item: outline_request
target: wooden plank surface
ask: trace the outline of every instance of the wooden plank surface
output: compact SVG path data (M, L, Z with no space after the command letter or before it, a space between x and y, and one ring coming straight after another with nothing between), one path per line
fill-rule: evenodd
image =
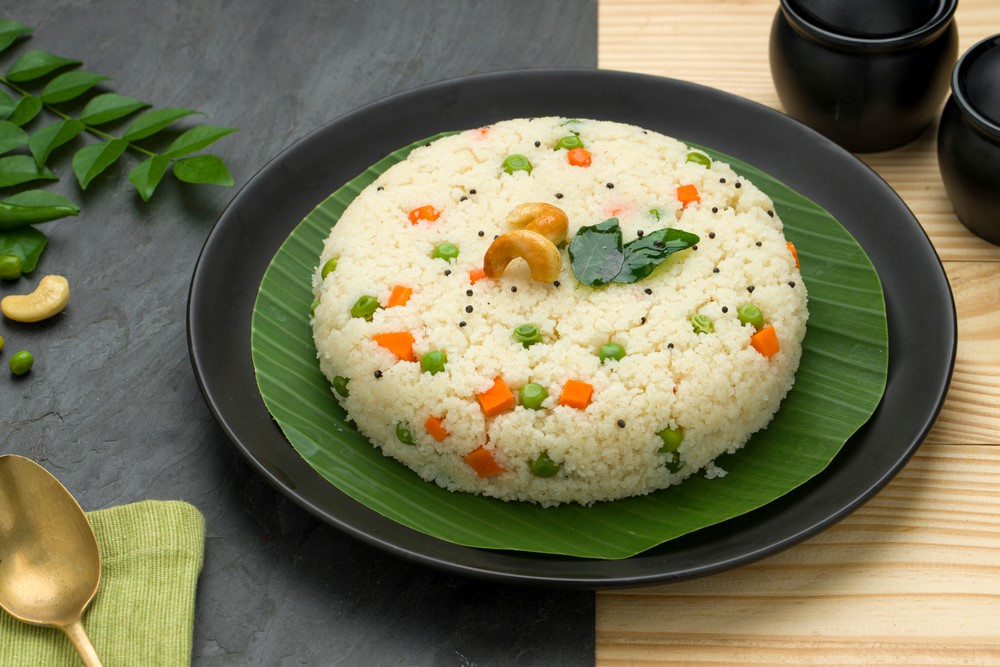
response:
M703 579L648 588L600 592L597 597L597 664L601 666L687 664L1000 664L1000 446L1000 308L996 307L1000 278L1000 249L973 236L957 220L942 186L935 149L935 126L911 144L893 151L859 156L895 189L917 217L940 255L955 296L959 341L953 382L939 419L915 458L882 493L846 520L806 542L756 564ZM777 6L776 0L601 0L599 7L599 67L687 79L734 93L781 110L768 65L768 36ZM957 15L961 52L984 37L1000 32L1000 4L994 0L961 0Z

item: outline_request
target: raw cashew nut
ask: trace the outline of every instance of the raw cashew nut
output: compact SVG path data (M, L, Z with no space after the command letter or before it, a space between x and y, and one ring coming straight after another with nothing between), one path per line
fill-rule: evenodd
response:
M508 215L507 221L511 226L537 232L549 239L552 243L557 245L566 239L568 227L568 218L564 211L553 205L546 203L524 203L514 208Z
M528 262L532 279L544 282L552 282L558 278L562 260L560 252L554 243L539 232L523 229L519 229L501 235L492 242L484 256L484 273L491 279L498 279L512 260L519 257Z
M69 283L64 277L57 275L48 275L43 277L34 291L25 295L13 295L5 297L0 302L0 311L9 319L27 323L40 321L56 315L66 307L70 297Z

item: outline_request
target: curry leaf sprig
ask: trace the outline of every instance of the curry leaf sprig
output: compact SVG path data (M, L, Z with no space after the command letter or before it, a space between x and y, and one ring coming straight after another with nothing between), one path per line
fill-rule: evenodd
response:
M0 90L0 167L0 187L12 187L35 181L58 180L47 164L56 150L86 132L99 140L75 150L72 159L72 167L81 189L87 189L94 179L118 161L130 149L146 158L129 172L128 178L144 201L149 199L169 171L181 182L230 186L235 182L221 157L209 154L193 155L237 129L198 124L180 134L164 150L157 152L140 142L154 137L177 121L200 112L191 109L179 108L152 109L149 103L112 92L92 94L95 86L109 80L107 76L78 69L82 62L40 50L28 50L7 69L0 81L14 96ZM30 34L31 29L15 21L0 19L0 51L7 49L20 37ZM23 129L44 110L55 116L57 120L30 133ZM128 118L141 111L118 136L103 130L102 126ZM78 116L74 117L64 110L66 103L80 104L90 94ZM29 154L7 154L26 147Z
M201 113L187 108L154 108L149 103L112 92L98 92L93 89L110 77L80 69L82 62L40 50L29 50L18 57L0 79L0 124L0 256L18 257L23 274L33 271L48 239L31 225L79 214L79 206L64 196L42 189L26 189L38 183L59 180L49 165L54 153L82 135L98 139L75 149L70 162L80 188L84 190L129 150L144 157L128 174L128 179L143 200L148 202L168 172L184 183L232 186L235 181L221 157L211 154L197 153L237 129L197 124L176 136L164 150L154 151L147 140L165 142L161 133L176 122ZM32 28L10 19L0 19L0 53L31 33ZM118 136L102 129L114 122L122 122L131 116L131 122ZM16 188L18 193L4 197L2 190ZM74 117L67 109L83 107ZM53 121L36 128L48 116Z
M664 228L651 232L624 244L618 218L610 218L596 225L580 227L568 248L572 268L577 279L583 285L597 287L613 282L627 284L636 282L648 276L672 254L691 247L698 243L700 237L688 232L672 228Z

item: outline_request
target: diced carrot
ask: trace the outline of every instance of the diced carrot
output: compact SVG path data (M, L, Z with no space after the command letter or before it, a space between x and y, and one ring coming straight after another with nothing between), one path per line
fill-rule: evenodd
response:
M477 398L481 406L486 417L492 417L497 415L514 407L515 403L513 394L505 383L502 378L496 377L493 386L485 392L478 394Z
M558 404L579 409L585 409L590 403L593 391L593 386L588 383L576 380L569 380L564 386L559 399Z
M489 126L485 126L478 129L481 136L486 136L489 132L491 128Z
M592 156L591 152L583 148L572 148L567 153L567 159L570 165L581 167L590 167L592 160Z
M440 217L440 212L431 205L425 205L411 210L408 215L411 224L417 224L421 221L435 221Z
M793 256L795 260L795 264L797 269L801 268L800 267L799 257L798 256L797 251L794 245L791 241L788 241L787 244L789 250Z
M679 186L677 189L677 197L684 207L692 203L700 203L700 196L696 187L692 184Z
M474 284L480 280L487 278L485 271L482 267L478 267L470 270L469 274L470 280L470 284Z
M432 415L428 417L424 424L425 428L428 432L436 441L441 442L450 434L443 426L443 418L437 417Z
M481 479L502 473L504 470L497 462L490 451L483 445L468 453L464 458L466 462L476 473Z
M779 352L779 342L774 327L770 325L751 335L751 345L760 353L764 356L769 358Z
M373 336L373 340L379 345L391 351L401 360L414 362L417 360L413 350L414 337L407 331L377 334Z
M400 285L393 286L393 288L386 305L386 308L390 308L396 306L404 306L407 302L412 294L412 288Z

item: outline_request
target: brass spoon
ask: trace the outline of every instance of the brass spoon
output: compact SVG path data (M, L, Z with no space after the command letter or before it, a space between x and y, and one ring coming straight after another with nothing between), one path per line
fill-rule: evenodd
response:
M33 461L16 455L0 455L0 606L17 619L30 624L57 627L67 635L87 667L101 667L101 663L81 623L81 616L95 594L100 581L101 565L96 539L91 526L79 505L57 479Z

